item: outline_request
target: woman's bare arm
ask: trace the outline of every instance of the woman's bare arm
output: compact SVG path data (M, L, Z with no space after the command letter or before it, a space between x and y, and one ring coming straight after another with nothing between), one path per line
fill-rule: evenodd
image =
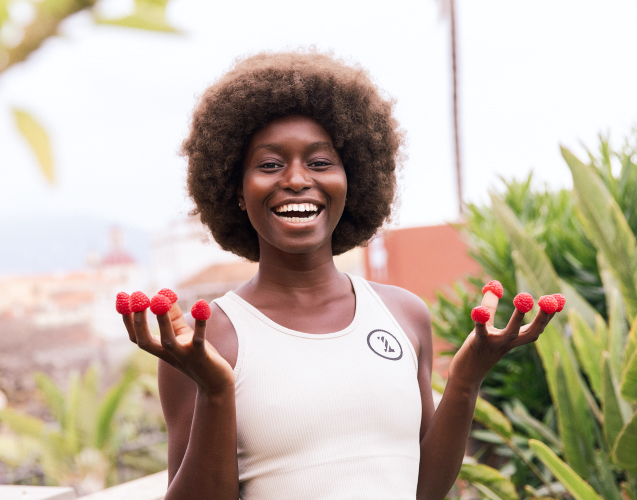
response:
M176 304L168 314L157 316L162 341L150 335L145 311L123 316L130 337L140 348L156 356L169 366L161 369L163 385L160 389L163 408L168 411L167 421L169 445L173 447L169 462L171 480L165 499L170 500L187 498L194 499L237 500L239 488L236 449L236 417L234 395L234 375L232 367L206 339L206 321L196 321L194 331L186 322ZM183 377L190 379L192 383L188 385ZM193 399L193 384L196 393Z

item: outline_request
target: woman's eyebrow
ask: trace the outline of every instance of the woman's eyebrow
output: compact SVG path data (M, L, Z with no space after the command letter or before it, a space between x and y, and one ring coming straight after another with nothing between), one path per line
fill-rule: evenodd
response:
M332 152L336 152L331 143L327 141L318 141L307 145L305 149L307 153L309 152L321 149L327 149ZM269 149L277 152L281 152L285 148L284 145L276 143L265 143L257 145L253 148L251 156L259 149Z

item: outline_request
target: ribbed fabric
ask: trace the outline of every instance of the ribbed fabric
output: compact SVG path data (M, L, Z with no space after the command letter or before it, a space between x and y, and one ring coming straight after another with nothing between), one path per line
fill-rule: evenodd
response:
M369 284L361 278L350 276L357 297L354 321L342 331L326 334L307 334L279 326L232 291L215 301L232 322L237 333L239 345L235 376L240 496L241 500L415 500L419 461L419 431L421 419L421 401L417 378L417 359L412 345L398 324Z

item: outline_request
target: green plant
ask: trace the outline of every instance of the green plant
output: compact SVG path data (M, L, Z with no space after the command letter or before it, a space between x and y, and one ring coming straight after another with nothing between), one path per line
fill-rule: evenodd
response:
M615 198L594 166L584 164L564 148L563 155L572 172L574 182L575 212L589 240L594 243L607 306L607 321L565 280L560 278L546 252L504 201L496 196L492 196L493 210L511 243L512 259L519 291L531 292L536 296L559 291L567 297L568 317L557 315L536 343L544 367L549 388L556 411L558 436L557 441L544 432L529 441L530 450L575 499L637 500L637 359L637 243L634 233ZM500 414L498 426L491 425L488 429L510 447L510 436L503 432ZM551 497L555 498L559 492L552 491ZM625 168L637 169L633 163ZM531 495L536 490L527 488Z
M41 469L47 483L73 486L79 494L85 494L132 477L118 477L118 471L123 468L138 470L137 476L161 470L166 466L164 450L157 450L156 444L163 446L165 438L160 417L153 422L140 406L142 398L140 392L151 386L151 392L156 392L156 378L144 365L146 361L134 358L118 381L100 398L98 371L93 366L81 377L75 372L69 377L68 390L64 394L46 374L36 374L36 383L51 419L42 419L8 408L0 411L0 421L8 426L13 434L0 436L0 458L9 464L20 465L31 464Z

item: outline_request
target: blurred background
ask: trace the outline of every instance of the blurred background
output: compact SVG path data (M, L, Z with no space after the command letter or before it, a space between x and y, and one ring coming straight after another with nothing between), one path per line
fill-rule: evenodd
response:
M469 315L485 279L501 280L508 300L521 290L541 294L547 282L570 291L591 330L618 314L616 344L599 341L599 353L615 351L617 393L625 397L620 430L630 423L632 397L620 390L633 334L630 286L620 279L633 271L613 267L615 255L600 256L597 236L577 200L606 196L616 204L633 239L637 228L636 78L635 33L637 4L631 0L525 2L444 0L375 2L325 0L313 5L289 1L206 2L197 0L0 0L0 289L0 484L69 485L80 496L166 468L165 429L157 397L155 361L132 347L113 305L116 292L142 290L151 296L164 287L174 288L184 309L200 298L211 300L251 278L257 267L221 250L188 212L192 207L185 190L185 160L177 155L198 96L242 54L313 46L366 68L386 95L396 100L396 114L408 137L407 158L400 182L402 197L395 223L364 248L339 256L338 268L370 279L405 287L422 297L433 310L437 370L443 382L449 359L472 328ZM606 498L637 498L636 472L612 454L617 433L592 444L592 456L607 451L616 473L609 486L570 463L574 453L563 441L562 422L541 349L530 345L502 361L483 385L484 402L513 429L509 434L478 420L464 472L451 495L474 498L569 498L570 492L530 448L529 437L543 440ZM535 247L557 281L532 283L511 255ZM593 415L606 409L594 374L574 365ZM578 193L576 156L600 182L600 193ZM558 326L567 353L577 351L571 340L579 318ZM499 320L505 321L513 305L503 305Z

